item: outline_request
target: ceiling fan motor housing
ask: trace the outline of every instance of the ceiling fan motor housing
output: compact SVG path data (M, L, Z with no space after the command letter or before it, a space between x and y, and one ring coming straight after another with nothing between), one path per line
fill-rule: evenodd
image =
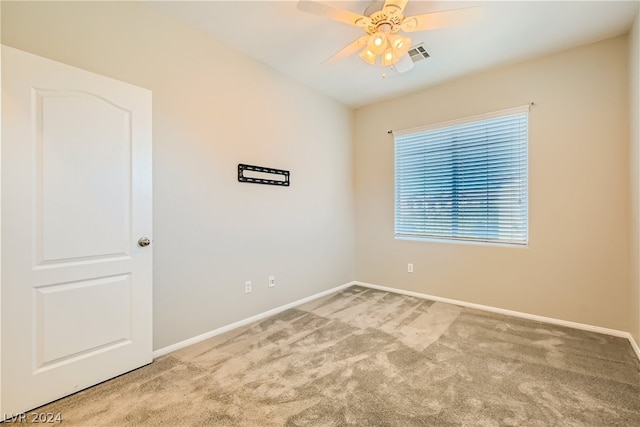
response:
M404 16L400 13L389 13L397 10L393 8L385 8L370 15L370 22L366 25L365 30L368 34L373 34L379 31L387 33L394 33L400 30L400 25L404 19Z

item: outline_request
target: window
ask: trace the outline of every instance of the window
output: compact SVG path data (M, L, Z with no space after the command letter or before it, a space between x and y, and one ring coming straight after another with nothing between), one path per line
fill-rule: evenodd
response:
M475 241L522 245L526 245L528 237L528 195L527 182L528 160L528 106L394 133L395 143L395 236L399 239L437 239Z

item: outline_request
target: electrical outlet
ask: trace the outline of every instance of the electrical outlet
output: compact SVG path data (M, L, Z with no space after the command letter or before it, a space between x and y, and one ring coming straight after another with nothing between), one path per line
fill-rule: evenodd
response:
M250 281L246 281L245 284L245 293L249 293L252 292L252 282Z
M268 286L270 287L274 287L275 285L275 276L271 275L268 279Z
M408 273L413 273L414 269L413 271L413 265L412 263L408 263L408 265L407 269Z

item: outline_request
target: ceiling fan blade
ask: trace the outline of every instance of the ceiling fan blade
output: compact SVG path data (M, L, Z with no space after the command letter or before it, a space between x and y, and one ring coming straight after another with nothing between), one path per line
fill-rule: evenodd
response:
M359 50L366 46L369 35L365 35L356 40L339 51L324 61L323 60L323 64L332 64L353 54Z
M386 0L384 4L383 9L392 8L390 9L394 12L390 12L395 15L404 13L403 12L405 7L408 2L408 0Z
M327 17L340 22L360 27L366 27L370 22L370 18L353 12L342 9L339 9L319 2L303 0L297 2L297 8L302 11L318 15Z
M406 32L412 32L430 30L457 26L472 23L482 18L483 12L483 7L472 7L468 8L439 12L435 12L416 16L406 17L401 25L401 29Z

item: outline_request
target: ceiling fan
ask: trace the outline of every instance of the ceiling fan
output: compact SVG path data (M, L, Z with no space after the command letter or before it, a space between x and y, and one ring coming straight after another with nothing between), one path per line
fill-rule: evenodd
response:
M380 66L394 68L401 73L413 68L413 62L407 54L412 42L410 38L401 34L450 27L469 23L479 19L482 15L483 7L472 7L405 17L404 11L409 0L386 0L380 9L380 2L373 2L365 11L363 15L314 1L300 0L297 5L298 9L302 11L326 17L347 24L363 28L366 34L354 41L327 60L333 62L360 51L359 57L370 65L375 65L380 56Z

